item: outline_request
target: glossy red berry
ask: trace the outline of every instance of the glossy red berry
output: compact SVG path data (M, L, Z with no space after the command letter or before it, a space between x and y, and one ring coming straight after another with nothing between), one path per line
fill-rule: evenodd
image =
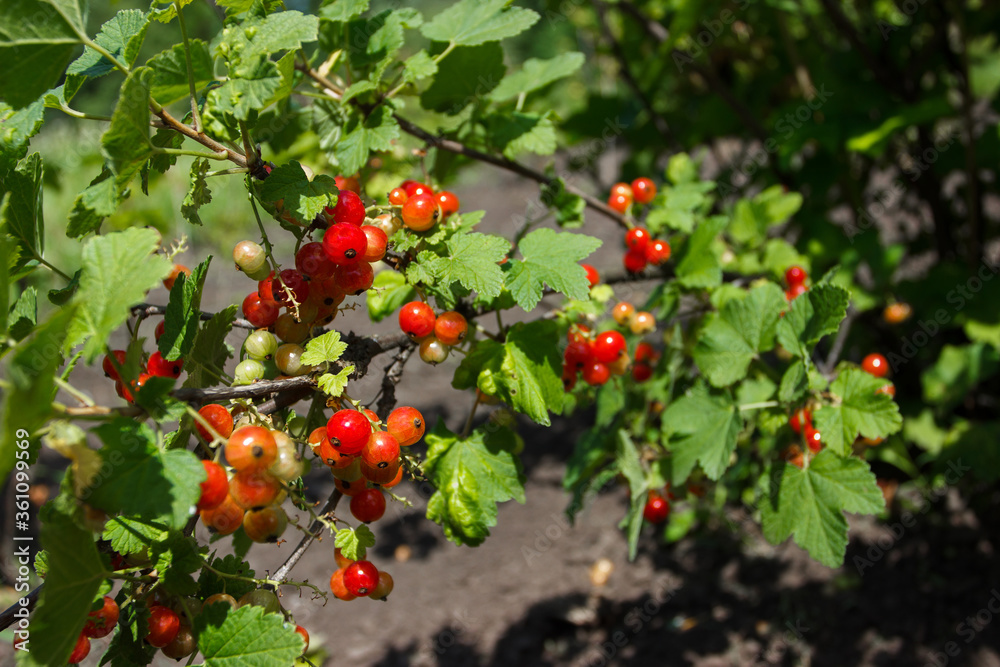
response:
M222 504L229 492L229 481L225 469L217 463L207 460L202 462L207 476L205 481L200 484L201 495L196 507L198 511L213 509Z
M632 204L632 199L622 194L612 194L609 198L607 204L611 209L619 213L624 214Z
M402 182L400 186L410 198L423 194L430 195L435 194L430 186L421 182L408 179Z
M799 266L793 266L785 271L785 281L789 288L804 284L808 276L805 270Z
M595 361L607 364L614 362L626 348L626 342L623 335L617 331L612 330L598 334L592 345L592 354Z
M632 182L631 187L635 201L640 204L648 204L653 200L656 194L657 190L655 183L650 179L645 177L641 177L636 179Z
M274 324L280 313L278 304L272 301L262 299L256 291L248 295L244 300L242 304L242 310L245 318L256 328L267 328Z
M653 374L653 368L647 362L636 362L632 367L632 377L635 382L642 383L650 379Z
M822 447L822 440L821 433L811 425L805 426L804 438L809 449L814 453L818 453Z
M347 565L338 569L331 575L330 586L334 596L343 601L350 601L356 599L357 596L353 594L347 589L344 581L344 577Z
M423 416L416 408L408 406L400 406L391 412L386 421L387 432L397 439L400 446L404 447L414 445L424 435L426 424Z
M600 281L600 275L596 268L589 264L581 264L585 271L590 289L597 285Z
M383 492L379 489L369 488L361 491L350 499L350 510L353 516L358 520L365 523L369 523L381 519L385 512L386 508L386 501Z
M214 508L200 511L200 517L202 522L210 532L224 536L234 533L242 524L244 517L244 509L228 494L222 503Z
M654 363L658 360L660 355L652 345L646 342L640 342L636 347L634 358L636 362L645 362Z
M219 404L208 404L199 409L199 414L212 428L221 438L228 439L232 433L234 424L232 416L228 410L223 406ZM202 426L199 422L195 421L195 425L198 432L205 440L211 442L214 438L211 433Z
M260 470L244 470L236 473L229 481L229 495L235 503L245 510L254 510L266 507L274 502L282 491L282 487L279 480L267 472Z
M878 353L873 353L866 356L863 360L861 366L864 371L876 377L881 378L886 377L889 371L889 366L885 357Z
M386 233L378 227L370 225L365 225L361 227L367 238L367 244L366 251L363 257L363 262L376 262L381 260L385 256L388 240Z
M397 439L385 431L377 431L372 433L360 454L362 462L371 467L380 468L385 468L400 458L400 445Z
M590 339L589 335L591 330L586 324L574 323L567 329L567 341L570 343L582 341L589 343Z
M360 411L344 409L333 414L327 424L327 435L333 447L344 454L353 456L361 453L372 434L372 424Z
M296 269L303 275L313 279L323 279L332 275L336 267L328 258L321 242L311 242L303 245L296 254L295 261Z
M85 634L81 633L69 657L68 662L70 664L76 664L84 660L89 654L91 646L90 644L90 640Z
M343 576L343 583L348 592L357 597L364 597L370 595L378 585L379 575L377 568L370 561L362 560L351 564L345 568Z
M119 608L114 599L106 595L103 598L103 604L101 608L88 614L88 618L84 626L82 634L87 637L92 638L101 638L106 636L113 631L118 621L119 615Z
M388 194L388 200L391 205L402 206L409 198L409 196L403 188L395 188Z
M156 351L150 357L147 363L147 370L150 375L162 377L178 378L182 372L183 364L182 360L169 361L165 360L160 352Z
M174 284L177 278L182 274L189 277L191 274L191 269L181 264L174 264L170 273L167 278L163 279L163 285L168 290L172 290Z
M638 273L644 270L648 264L644 250L636 249L631 249L625 253L623 260L624 266L627 271L631 273Z
M442 215L438 203L432 195L426 194L419 194L410 197L402 209L401 216L405 226L414 231L425 231L431 228Z
M309 282L300 272L294 269L287 269L280 272L277 277L270 276L258 284L258 292L263 299L275 301L279 306L291 305L293 300L300 304L308 299L310 288Z
M270 431L266 428L254 425L247 425L235 430L229 438L225 446L226 459L232 467L238 471L253 471L266 469L274 462L277 456L277 445Z
M251 540L256 543L276 543L284 533L288 525L288 516L280 506L271 505L263 508L247 511L244 516L243 523L244 531Z
M339 266L351 265L362 261L367 249L367 237L360 227L352 224L335 224L325 231L323 242L323 248L331 262Z
M436 321L433 308L425 302L413 301L404 305L401 309L398 317L400 329L414 340L433 334Z
M349 191L356 194L360 194L360 183L356 175L354 176L345 176L339 175L335 177L335 185L339 191Z
M802 433L803 423L807 427L812 427L812 420L811 411L807 408L796 411L790 418L788 423L795 433Z
M394 587L394 582L392 577L386 572L380 570L378 584L369 597L376 600L385 600L392 591Z
M364 223L365 217L365 207L359 195L355 192L341 190L338 195L338 200L332 211L333 224L348 224L359 227Z
M635 227L627 232L625 236L625 242L627 249L637 249L643 252L651 239L649 231L642 227Z
M809 290L804 284L799 283L792 286L785 292L786 297L787 301L791 302Z
M300 625L296 625L295 632L303 639L304 645L302 653L304 654L308 651L309 645L310 640L308 631Z
M443 344L451 346L459 344L465 339L468 329L468 324L466 318L456 311L449 311L443 313L436 318L433 333Z
M372 286L374 279L374 271L371 265L366 260L358 263L347 266L342 266L337 269L336 278L337 284L339 288L344 294L351 295L358 295L366 291Z
M148 619L148 631L145 640L151 645L158 648L165 646L175 639L180 627L180 620L178 614L168 607L160 606L153 606L150 610L150 615Z
M669 515L670 509L669 501L664 496L657 492L651 491L648 495L643 514L645 520L651 523L661 523L666 520Z
M601 362L593 361L582 368L582 377L585 382L592 386L599 386L604 384L610 379L610 370L606 364Z
M671 247L667 241L659 239L650 241L645 248L645 258L649 264L658 265L662 264L670 258L671 254Z
M631 202L634 196L633 190L630 185L624 182L618 182L611 187L610 196L620 196L628 198Z
M119 367L124 365L126 357L126 350L113 350L110 355L106 355L102 363L102 367L104 372L107 377L115 381L120 381L120 376L112 360L112 356Z
M446 218L459 210L460 203L458 197L453 193L449 191L442 191L435 195L442 214L442 218Z
M568 344L564 354L564 361L566 365L575 371L580 369L593 361L593 348L592 343L588 340L574 340Z

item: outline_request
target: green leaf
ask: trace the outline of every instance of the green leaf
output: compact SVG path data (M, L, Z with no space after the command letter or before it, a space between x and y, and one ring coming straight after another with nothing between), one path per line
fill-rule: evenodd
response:
M471 103L484 97L499 84L506 71L503 60L503 49L498 43L493 42L478 46L458 47L438 62L438 72L430 86L421 94L420 101L423 108L451 115L457 115Z
M436 489L428 502L427 517L441 525L447 538L458 545L478 546L490 534L489 528L496 525L498 503L513 499L524 504L524 476L520 461L514 453L517 444L515 434L507 428L491 426L489 432L478 428L463 439L451 433L440 420L433 430L426 435L428 451L423 470Z
M15 452L20 450L15 442L27 440L29 456L28 462L33 463L37 456L41 441L36 437L25 437L25 433L33 434L42 427L51 414L53 400L56 390L54 378L63 361L60 351L63 347L68 322L73 318L75 307L70 306L53 313L47 321L37 327L33 335L16 345L6 359L5 376L10 386L5 389L5 401L3 411L3 423L8 426L0 434L0 473L5 479L15 466Z
M369 4L369 0L327 0L319 10L320 19L344 23L361 15L368 10Z
M541 59L531 58L524 62L522 68L519 72L508 74L493 91L490 96L493 101L499 103L542 88L555 81L572 75L581 68L585 60L585 56L578 52L566 52L549 59Z
M86 33L87 3L83 0L4 0L0 5L0 60L5 64L0 70L0 97L15 109L26 107L57 83L80 43L80 35Z
M683 255L677 266L677 280L683 286L689 288L705 288L719 285L722 280L722 272L720 262L712 246L715 239L722 230L726 227L727 221L724 217L717 216L708 219L698 225L686 244Z
M79 280L82 270L78 270L73 276L69 283L63 288L49 290L47 297L53 305L61 306L68 302L76 292L79 285Z
M355 371L354 365L348 365L336 374L326 373L320 376L317 380L317 386L327 394L333 397L340 397L343 393L347 386L350 374Z
M113 666L131 667L135 665L148 665L152 661L157 649L148 644L145 639L148 629L149 608L145 605L130 604L126 606L122 606L127 596L125 591L120 591L117 600L121 608L117 630L113 635L105 655L102 660L110 659Z
M400 129L390 110L384 105L376 108L363 119L356 114L343 129L344 135L336 145L334 156L341 172L348 174L356 173L367 163L371 152L390 150L400 135Z
M785 193L781 186L772 186L753 198L740 200L734 209L733 218L728 231L731 237L740 243L758 245L763 242L770 227L783 223L801 208L803 197L797 193Z
M796 298L779 323L777 329L777 341L789 352L804 359L809 358L815 345L822 337L836 332L845 316L850 297L849 293L843 288L828 284L818 284L812 286L806 293Z
M123 201L112 172L105 166L101 173L76 197L66 230L67 237L78 238L92 232L98 231L104 219L114 213Z
M1000 352L982 342L963 346L944 345L935 364L921 375L924 401L944 409L950 409L965 399L969 392L985 380L995 375L1000 365Z
M513 260L506 285L520 306L526 311L534 308L540 302L545 284L573 299L585 299L590 291L584 268L578 263L602 245L601 240L584 235L558 232L545 228L531 232L525 236L518 246L524 260Z
M361 68L375 66L371 79L379 80L387 67L393 63L395 55L405 42L404 28L415 28L424 22L419 12L411 7L399 7L393 10L386 10L371 18L364 18L350 21L347 42L352 66Z
M513 159L526 152L541 155L551 155L555 150L557 145L555 127L548 113L542 115L513 112L509 114L495 114L487 119L486 123L491 141L502 150L505 157Z
M225 592L237 599L246 593L256 588L255 583L228 577L221 577L205 568L199 576L199 589L198 596L203 599L215 594ZM255 572L243 558L229 554L224 557L211 559L210 566L214 569L225 574L234 575L245 578L255 578Z
M620 525L627 530L627 535L630 561L634 560L636 556L639 536L643 522L643 512L647 497L647 487L645 475L640 462L639 452L627 431L621 429L618 433L615 465L628 483L631 500L628 512Z
M902 111L886 118L880 115L879 119L884 118L878 126L864 133L853 136L846 141L847 150L865 153L871 156L879 156L889 144L889 140L897 133L912 126L925 124L942 117L955 115L955 106L942 94L934 97L927 98L918 103L899 107Z
M677 185L694 182L698 179L698 165L685 153L678 153L670 157L665 175L673 184Z
M118 61L128 67L133 65L143 43L149 23L148 16L143 12L133 8L120 11L102 26L93 42L102 47ZM89 78L98 78L110 73L116 69L115 65L101 54L87 46L80 57L68 66L64 90L65 100L70 101L82 85Z
M559 177L550 184L541 186L541 200L545 205L555 209L557 225L564 228L577 228L583 226L586 203L582 198L567 191L565 182Z
M212 113L220 115L229 114L236 119L246 121L257 117L257 114L290 94L293 86L294 62L295 53L291 52L275 63L262 56L247 63L231 73L231 78L218 87L212 89L208 95L208 107Z
M185 361L185 370L188 375L183 387L190 388L201 388L217 384L222 378L226 362L233 356L233 349L224 341L230 331L235 320L238 306L233 304L214 314L211 319L203 323L196 336Z
M115 182L120 193L124 192L140 169L153 153L150 141L150 85L153 73L149 67L140 67L131 72L124 84L109 127L102 137L102 148L115 175Z
M42 204L42 159L38 153L34 153L17 163L16 168L0 182L0 191L9 193L2 211L2 232L11 236L15 243L12 255L17 259L10 268L10 275L14 276L24 271L28 263L34 261L36 256L42 256L44 249L44 224Z
M459 389L477 387L488 395L498 396L519 412L525 414L538 423L546 426L550 425L549 412L561 410L565 394L561 378L561 358L558 348L560 338L557 324L552 321L537 321L530 323L519 323L509 328L505 344L490 340L480 341L463 360L455 375L453 386Z
M154 544L164 541L168 535L168 530L165 524L151 521L147 521L125 516L116 516L110 518L104 526L103 539L110 541L112 548L120 554L125 555L139 553L151 548Z
M157 571L160 573L161 586L167 591L175 595L193 595L198 592L198 584L190 575L201 569L202 561L195 538L176 533L167 542L157 545L153 552Z
M16 341L22 340L30 334L37 322L37 292L35 288L29 286L21 293L9 314L9 335Z
M782 377L778 395L778 399L783 402L795 402L805 395L808 385L808 378L804 362L800 359L795 359L785 372Z
M536 12L523 8L510 6L509 0L461 0L440 13L431 21L422 27L421 32L429 39L440 42L450 42L460 46L471 46L504 39L519 34L532 26L540 18Z
M190 94L184 44L176 44L171 48L161 52L153 57L146 63L153 71L151 86L151 94L162 106L187 98ZM200 90L215 80L212 57L207 43L198 39L190 39L189 44L196 91Z
M205 261L198 265L189 276L182 274L178 275L170 292L170 296L164 318L164 332L157 342L158 349L166 360L173 361L186 356L191 349L198 331L202 293L212 257L208 256Z
M338 361L347 348L347 344L341 341L339 332L332 330L308 341L301 357L301 363L308 365L318 365L325 362L332 363Z
M29 141L41 128L44 117L44 103L39 99L22 109L16 110L4 102L0 102L0 183L4 180L16 162L26 155ZM0 185L0 192L6 190Z
M294 51L300 48L302 44L316 41L318 35L319 19L314 16L305 15L297 11L288 10L275 13L265 17L250 18L238 24L232 24L223 30L222 39L217 48L218 54L227 58L233 63L250 63L261 58L265 58L282 51Z
M761 503L762 524L764 535L773 544L781 543L790 536L815 559L829 567L841 566L846 549L848 525L843 512L875 514L884 508L883 495L866 463L853 457L842 458L825 449L811 459L807 468L802 469L789 465L782 465L780 482L774 495Z
M891 396L877 391L888 384L887 380L875 377L857 368L845 368L831 384L829 390L834 404L824 406L813 413L814 424L822 435L822 440L829 448L843 456L850 455L852 445L859 434L867 438L883 438L902 429L902 420L897 405Z
M407 83L413 83L422 79L434 76L438 71L438 65L426 50L421 50L408 58L404 63L403 81Z
M697 461L711 480L718 480L729 466L731 456L735 449L742 422L737 405L727 393L711 392L703 385L696 385L692 390L676 401L664 412L662 421L664 434L668 440L672 455L672 477L674 485L679 485L687 479Z
M204 468L196 456L189 451L181 449L163 451L156 446L152 432L148 427L126 418L118 418L109 423L94 429L105 445L99 452L110 472L95 477L93 485L87 488L81 497L93 506L108 512L130 515L143 520L162 522L174 530L183 528L200 496L200 484L205 478Z
M290 213L300 222L308 224L328 206L333 206L336 202L337 189L335 179L328 175L318 175L310 182L300 164L296 160L289 163L276 167L260 187L260 196L263 201L274 202L280 199L284 199L284 210Z
M503 286L503 273L498 264L507 254L510 248L509 242L502 237L474 232L466 234L455 234L446 243L449 252L445 255L434 257L430 266L432 272L441 285L446 287L457 281L467 289L475 291L487 298L493 298L499 295Z
M304 649L304 641L295 631L293 624L285 624L283 615L276 613L265 614L263 608L256 606L245 606L238 609L227 611L222 625L208 624L198 633L198 647L205 660L204 667L244 667L254 665L291 665Z
M199 158L192 163L190 175L190 184L188 192L181 206L181 212L184 218L193 224L202 225L203 223L198 213L200 207L211 202L213 197L206 181L206 175L209 170L210 164L207 159Z
M416 293L412 286L408 285L404 276L396 271L381 271L375 275L373 286L367 293L367 307L369 318L374 322L379 322L393 313L404 304L412 300Z
M335 539L335 546L340 549L344 556L352 560L363 560L366 556L366 549L375 546L375 538L368 526L360 525L356 528L348 528L340 529L336 532Z
M96 594L108 574L105 570L91 534L73 518L56 510L55 505L49 505L42 514L41 543L47 554L47 575L37 608L31 618L31 649L20 664L35 665L53 665L66 663L79 635Z
M128 317L130 307L143 301L146 292L168 275L173 265L164 257L153 253L159 245L160 237L155 230L144 228L132 228L91 239L83 248L80 287L73 301L81 306L70 326L66 344L66 351L85 340L84 356L89 363L102 353L109 337Z
M700 334L693 352L694 359L705 376L715 387L727 386L745 377L750 363L759 353L772 349L774 345L775 329L781 312L786 303L782 290L773 283L766 283L751 290L742 298L728 300L719 311L708 316L706 325Z

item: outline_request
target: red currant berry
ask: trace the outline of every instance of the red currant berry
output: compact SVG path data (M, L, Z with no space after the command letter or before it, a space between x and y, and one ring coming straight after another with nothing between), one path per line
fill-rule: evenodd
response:
M200 517L202 522L210 532L224 536L234 533L242 524L244 516L244 509L228 494L220 505L214 508L200 511Z
M799 266L791 266L785 273L785 281L789 288L804 284L808 276L805 270Z
M912 314L912 308L909 304L902 302L897 302L888 305L884 310L883 317L886 323L894 325L899 324L907 320Z
M173 640L161 649L162 653L166 656L175 660L179 660L191 655L197 649L197 641L190 627L182 625L179 629L177 634Z
M332 211L333 224L340 224L344 223L359 227L364 223L365 217L365 207L360 197L357 193L348 190L339 192L338 196L338 200Z
M103 605L101 609L95 611L91 611L88 615L88 619L84 626L82 634L87 637L92 638L101 638L106 636L113 631L118 621L119 615L119 608L114 599L106 595L103 598Z
M335 177L335 185L339 191L348 191L356 194L360 194L360 184L357 176L345 176L339 175Z
M412 339L416 340L432 334L434 330L436 320L433 309L427 303L419 301L413 301L404 305L401 309L398 316L400 329Z
M645 362L654 363L658 360L660 355L653 346L646 342L641 342L637 345L634 357L636 362Z
M453 193L449 191L443 191L435 195L442 213L443 218L446 218L459 210L460 203L458 197Z
M582 370L582 377L585 382L592 386L597 386L605 384L610 379L610 370L606 364L594 361L584 366Z
M799 283L794 285L788 289L785 293L787 301L791 302L809 290L804 284Z
M375 431L370 437L363 449L360 456L363 463L371 467L385 468L400 458L400 444L392 435L384 431Z
M565 393L572 391L576 384L577 380L577 370L569 365L565 363L563 367L562 379Z
M322 279L330 277L334 272L336 267L328 258L323 248L323 244L319 242L310 242L302 246L296 254L295 261L296 267L301 274L312 279Z
M199 414L211 427L220 437L228 439L231 436L234 424L233 419L229 411L223 406L219 404L208 404L199 409ZM214 439L213 435L198 422L196 420L195 425L198 432L206 441L210 442Z
M625 269L631 273L638 273L642 271L646 268L648 262L647 261L644 250L632 249L625 253L623 261Z
M367 239L367 245L365 253L363 257L363 262L376 262L381 260L385 256L388 239L386 233L378 227L367 225L360 227L365 234Z
M233 258L237 269L245 273L250 278L254 280L259 280L265 277L269 272L269 268L267 262L266 253L262 246L252 241L246 240L236 244L233 251Z
M633 191L630 185L624 182L618 182L613 185L610 190L610 196L620 196L628 198L631 201L634 195Z
M81 633L69 657L68 662L70 664L76 664L84 660L90 652L91 645L90 640L85 634Z
M588 340L576 340L569 343L564 353L564 361L566 365L575 371L580 369L587 365L593 361L593 348L592 343Z
M424 434L426 425L423 416L416 408L408 406L400 406L390 413L386 422L387 432L396 438L400 446L404 447L414 445Z
M280 507L274 505L246 512L243 521L243 528L248 537L255 543L276 543L287 528L288 522L287 513Z
M441 216L440 208L434 197L428 194L420 194L411 197L403 206L401 214L404 225L413 231L425 231L431 228Z
M658 492L651 491L648 495L643 514L645 520L651 523L661 523L666 520L669 515L670 509L669 501Z
M362 560L354 563L345 568L343 579L344 585L348 592L357 597L362 597L370 595L374 590L378 584L378 570L370 561Z
M336 274L336 279L338 287L344 294L355 295L359 295L367 290L372 286L374 279L374 270L368 262L363 261L352 265L339 267Z
M394 582L392 577L386 572L380 571L378 584L372 592L369 597L376 600L385 600L392 591L394 587Z
M176 612L167 607L157 605L151 608L148 623L148 631L145 640L151 645L158 648L162 648L174 640L180 628L180 619Z
M808 408L804 408L795 412L789 419L789 425L795 433L802 433L803 422L807 428L812 426L812 419L811 412Z
M105 356L102 365L103 371L107 377L115 381L119 381L121 379L117 369L115 367L115 361L119 367L124 365L126 358L126 350L113 350L110 355ZM111 360L113 356L114 362Z
M295 632L300 635L303 640L304 644L302 654L304 654L308 651L309 645L309 635L308 631L300 625L296 625Z
M163 279L163 285L168 290L172 290L174 284L179 275L183 274L186 276L191 276L191 269L181 264L174 264L170 273L167 278Z
M410 180L405 180L400 186L405 192L409 198L425 194L433 196L434 192L430 186L421 182Z
M277 446L273 437L268 429L260 426L248 425L235 430L230 436L225 446L226 459L232 467L238 471L253 471L264 470L274 462L277 456Z
M161 320L157 325L154 330L154 339L157 343L165 332L165 320Z
M641 177L636 179L632 182L631 187L635 201L640 204L648 204L653 200L656 194L657 190L655 183L650 179L645 177Z
M809 449L814 453L818 453L822 447L822 440L821 433L812 426L807 424L804 434L804 438Z
M147 363L147 370L150 375L162 377L178 378L182 372L183 364L182 360L170 361L165 360L160 352L156 351L150 357Z
M890 383L876 390L875 394L885 394L891 397L895 397L896 392L894 384Z
M600 281L600 275L596 268L589 264L581 264L585 271L590 289L597 285Z
M586 325L578 323L574 323L567 331L567 340L569 343L578 342L590 342L590 328Z
M253 292L246 297L242 304L242 310L245 318L256 328L267 328L274 324L280 313L278 304L272 301L262 299L257 292Z
M626 246L629 250L636 249L644 251L646 247L651 240L651 236L646 228L640 227L635 227L627 232L625 236L625 242Z
M886 377L889 371L888 363L885 357L878 353L873 353L866 356L863 360L861 366L864 371L876 377L881 378Z
M223 503L229 492L229 481L225 469L217 463L210 461L202 461L207 477L200 485L201 495L196 507L200 511L214 509Z
M443 362L449 356L449 347L445 345L434 336L429 336L421 341L418 351L420 357L424 362L432 365L436 365Z
M645 247L645 257L648 263L655 265L660 265L667 261L671 255L671 247L667 241L663 240L653 240Z
M344 454L353 456L361 453L372 434L372 424L360 411L344 409L333 414L327 424L327 435L333 447Z
M388 198L389 204L396 206L403 206L409 198L409 196L404 188L398 187L390 191Z
M282 490L279 480L263 470L244 470L236 473L229 482L229 495L243 510L251 510L260 509L272 504L278 497Z
M463 341L466 336L468 329L468 324L466 318L456 311L448 311L440 315L436 318L433 332L435 337L444 344L451 346L456 345Z
M386 508L386 501L383 493L380 489L369 488L361 491L350 499L350 510L353 516L359 521L366 523L370 523L381 519L385 512Z
M359 459L359 470L364 479L373 484L383 486L392 483L397 477L401 468L401 462L398 458L383 468L368 465L363 461Z
M609 364L615 361L626 348L626 342L623 335L617 331L607 331L597 335L592 345L592 352L594 360L602 363Z
M349 224L335 224L325 232L323 240L323 247L329 259L335 264L339 266L349 265L361 262L367 250L367 237L360 227Z
M642 383L650 379L653 374L653 368L648 363L642 362L637 362L632 368L632 377L635 382Z
M622 194L612 194L609 198L607 204L611 209L621 214L624 214L632 204L632 199Z
M350 601L356 599L357 596L353 594L346 588L344 578L346 570L346 566L337 570L331 575L330 586L334 596L343 601Z

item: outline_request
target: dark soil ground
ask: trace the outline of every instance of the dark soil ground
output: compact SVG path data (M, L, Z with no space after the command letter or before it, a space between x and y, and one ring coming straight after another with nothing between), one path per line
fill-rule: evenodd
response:
M734 510L738 533L722 522L671 545L663 545L649 529L642 537L638 559L628 564L625 537L616 527L625 510L625 489L615 488L602 493L571 528L562 516L568 499L561 486L564 463L584 426L580 417L545 428L524 424L527 504L504 503L491 537L479 548L456 547L444 539L438 526L423 518L428 494L407 481L398 490L414 507L393 506L376 528L372 559L396 578L390 601L316 602L286 589L283 603L329 657L325 665L455 667L654 665L709 667L728 665L1000 666L1000 587L1000 497L979 493L974 512L953 488L893 535L884 521L852 520L852 538L844 568L833 570L818 565L792 543L773 548ZM462 427L473 398L449 388L454 359L434 370L413 359L399 388L399 402L419 407L431 423L443 418L452 430ZM516 215L533 194L487 171L490 181L458 190L466 208L492 211L484 226L509 236L521 225ZM325 587L334 566L333 545L327 540L313 546L292 574ZM209 311L242 298L249 285L244 278L221 273L202 306ZM608 241L594 259L598 267L619 271L618 232L602 220L593 221ZM255 547L248 557L258 573L277 568L294 546ZM363 332L394 330L394 321L372 327L360 309L337 321L338 328ZM351 388L353 396L367 400L374 396L385 357L373 365L374 376ZM321 501L332 489L329 476L315 471L308 479L310 496ZM111 386L96 372L89 387L98 400L117 404ZM604 558L614 567L604 583L594 576L593 567ZM97 641L86 665L96 665L104 645ZM11 662L9 643L0 644L0 665ZM49 452L44 461L58 468L58 457Z

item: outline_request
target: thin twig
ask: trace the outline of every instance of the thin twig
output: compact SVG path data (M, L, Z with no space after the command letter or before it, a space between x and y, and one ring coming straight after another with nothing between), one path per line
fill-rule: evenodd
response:
M845 319L842 323L834 342L825 360L819 370L825 375L829 375L836 364L839 358L847 339L853 323L859 314L853 307L849 307Z
M165 315L167 307L160 305L144 303L140 303L132 307L131 311L133 315L138 315L142 319L156 315ZM246 319L238 318L234 320L232 327L253 330L257 328ZM201 311L199 313L200 319L204 321L210 320L216 313Z
M19 599L0 614L0 631L14 624L17 618L16 613L21 609L26 608L29 612L33 610L37 603L39 596L45 585L44 582L24 596L27 600L27 605L22 606Z
M318 519L311 524L307 535L303 536L295 550L289 556L286 560L272 576L272 580L281 581L286 577L301 558L312 543L315 538L320 534L324 526L323 522ZM334 511L342 496L342 494L339 490L335 489L320 512L320 517Z

